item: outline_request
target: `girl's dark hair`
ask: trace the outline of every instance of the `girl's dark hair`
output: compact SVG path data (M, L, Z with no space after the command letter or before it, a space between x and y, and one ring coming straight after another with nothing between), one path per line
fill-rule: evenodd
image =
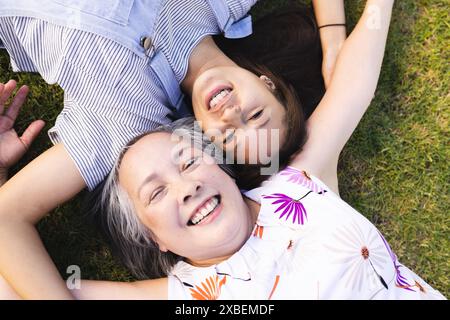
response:
M286 115L284 122L286 129L286 135L279 151L279 159L280 171L288 164L293 155L300 152L306 140L306 126L305 121L311 114L320 101L325 91L321 70L322 62L322 53L319 33L312 9L304 6L290 6L270 13L254 22L252 35L241 39L229 39L219 36L215 36L214 40L221 50L240 66L259 76L266 75L274 82L276 89L275 96L286 109ZM239 187L243 189L249 189L259 186L267 177L260 174L261 165L246 165L234 165Z
M306 119L310 116L320 101L325 91L321 70L322 66L322 54L320 37L313 11L310 7L296 5L282 8L270 13L254 22L253 27L253 32L249 37L238 39L228 39L221 36L215 36L214 40L221 50L242 67L251 69L258 65L263 66L292 86L301 102L302 110Z

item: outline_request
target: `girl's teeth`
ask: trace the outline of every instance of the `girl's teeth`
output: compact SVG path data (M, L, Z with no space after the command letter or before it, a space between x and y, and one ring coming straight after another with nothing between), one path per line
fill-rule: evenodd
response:
M213 97L210 102L210 107L213 108L215 106L225 97L232 91L228 89L225 89L223 90Z

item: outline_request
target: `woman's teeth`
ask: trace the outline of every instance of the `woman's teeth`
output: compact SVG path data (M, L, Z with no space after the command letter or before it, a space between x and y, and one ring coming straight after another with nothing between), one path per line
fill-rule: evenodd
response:
M215 95L213 96L210 102L210 108L213 108L222 101L222 99L226 97L231 91L230 89L223 89Z
M212 198L194 215L194 217L189 221L194 225L195 225L199 223L213 211L214 211L219 204L219 200L217 196Z

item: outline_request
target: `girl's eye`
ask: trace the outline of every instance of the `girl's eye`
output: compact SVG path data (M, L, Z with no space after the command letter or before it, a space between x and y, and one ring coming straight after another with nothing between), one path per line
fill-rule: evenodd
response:
M256 120L261 117L262 113L263 115L263 110L261 110L259 111L253 115L252 116L249 120Z
M223 140L223 144L225 145L229 143L233 138L235 134L235 130L234 130Z

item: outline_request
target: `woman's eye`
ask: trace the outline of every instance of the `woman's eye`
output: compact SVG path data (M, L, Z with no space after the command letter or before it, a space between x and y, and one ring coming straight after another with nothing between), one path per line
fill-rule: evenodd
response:
M255 120L259 118L260 118L263 113L263 110L261 110L259 111L253 115L252 116L249 120Z
M198 158L194 158L190 159L187 161L186 162L183 167L183 170L187 170L189 168L194 164L198 162L196 161L200 158L196 157Z
M151 194L149 203L156 200L162 195L164 191L164 187L161 187L157 189Z

